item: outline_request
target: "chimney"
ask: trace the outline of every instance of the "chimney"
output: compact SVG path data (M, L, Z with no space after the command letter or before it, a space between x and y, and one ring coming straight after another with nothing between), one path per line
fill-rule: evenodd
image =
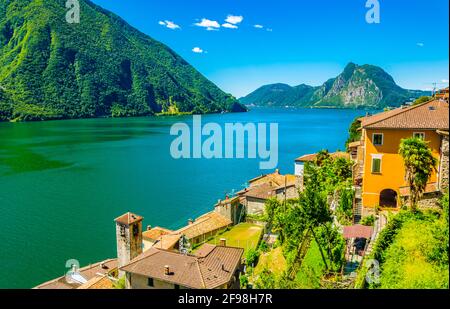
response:
M189 219L188 221L188 225L192 225L194 223L193 219Z
M147 226L147 231L151 230L152 228L152 226L150 225Z
M164 268L164 274L166 275L170 275L170 267L167 265L165 265Z
M225 238L221 238L220 241L220 246L225 247L226 247L226 239Z
M279 171L279 169L276 169L275 172L276 174L280 174Z

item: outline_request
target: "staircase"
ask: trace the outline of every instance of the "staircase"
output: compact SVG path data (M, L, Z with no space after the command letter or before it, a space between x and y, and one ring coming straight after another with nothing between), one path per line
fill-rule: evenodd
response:
M353 206L353 224L359 224L360 221L362 216L362 190L360 186L355 186L355 196Z
M375 243L380 233L384 228L386 225L388 221L386 216L384 214L380 213L378 217L375 221L374 226L374 231L372 235L372 237L365 253L366 256L370 254L372 251L373 246Z

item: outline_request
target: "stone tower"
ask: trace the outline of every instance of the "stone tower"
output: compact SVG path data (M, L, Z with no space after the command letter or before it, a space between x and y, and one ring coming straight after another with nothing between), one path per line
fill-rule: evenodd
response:
M142 217L129 212L115 219L116 227L117 252L118 266L119 268L129 263L133 259L142 253L142 223L143 217ZM123 272L119 271L119 276L123 276Z

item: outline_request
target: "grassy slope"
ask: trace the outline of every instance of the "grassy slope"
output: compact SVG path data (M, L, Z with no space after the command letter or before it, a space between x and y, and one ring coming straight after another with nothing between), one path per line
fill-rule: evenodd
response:
M442 229L441 223L437 220L417 218L413 218L404 223L393 242L386 251L384 264L382 265L381 282L380 287L392 289L405 288L449 288L449 267L447 258L447 264L437 260L433 257L442 245L442 239L437 235L441 235L438 230ZM448 237L447 239L447 248L448 246Z
M280 275L286 270L287 264L282 251L282 247L278 247L266 253L263 253L260 255L258 263L254 271L256 276L257 275L266 268L276 275Z
M299 288L306 289L315 289L320 288L320 281L324 274L325 270L325 265L323 262L318 245L315 241L313 241L303 261L295 280Z
M253 224L247 223L242 223L235 226L230 230L222 234L218 235L213 239L207 242L213 244L219 244L221 238L225 238L227 241L227 245L237 247L244 248L245 250L244 257L246 252L250 249L254 249L257 247L262 231L262 227Z

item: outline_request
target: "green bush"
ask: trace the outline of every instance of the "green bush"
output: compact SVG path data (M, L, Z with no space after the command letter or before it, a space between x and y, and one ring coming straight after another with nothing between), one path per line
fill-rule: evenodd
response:
M365 217L361 220L361 224L367 226L373 226L375 222L375 217L374 215L370 215Z
M248 250L245 257L246 261L246 265L249 266L256 265L257 262L259 258L260 254L261 253L257 250L252 248Z

